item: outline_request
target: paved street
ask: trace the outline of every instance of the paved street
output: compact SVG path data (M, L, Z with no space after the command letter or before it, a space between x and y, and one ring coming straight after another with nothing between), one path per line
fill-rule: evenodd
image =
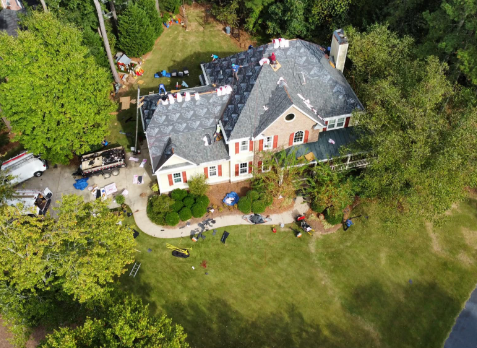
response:
M449 336L445 343L444 348L477 348L477 286L472 293L470 298L466 303L465 307L459 315Z

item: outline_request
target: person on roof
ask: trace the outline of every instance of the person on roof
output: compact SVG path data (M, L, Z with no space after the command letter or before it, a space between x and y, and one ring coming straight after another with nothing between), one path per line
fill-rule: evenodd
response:
M274 52L273 52L270 57L271 64L276 64L276 56Z
M212 61L216 61L219 57L216 55L213 54L211 55Z
M235 64L232 64L232 68L234 77L238 80L238 73L240 66Z

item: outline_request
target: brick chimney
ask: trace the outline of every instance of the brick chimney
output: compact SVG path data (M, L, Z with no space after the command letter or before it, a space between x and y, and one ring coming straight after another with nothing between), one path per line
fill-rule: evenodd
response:
M338 29L333 32L330 56L332 57L335 64L336 68L343 72L345 64L347 54L348 46L348 41L344 33L343 29Z

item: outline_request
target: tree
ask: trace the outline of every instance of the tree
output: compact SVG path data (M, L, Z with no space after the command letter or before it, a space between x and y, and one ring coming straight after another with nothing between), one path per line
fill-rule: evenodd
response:
M64 311L72 307L75 301L85 304L101 301L109 296L111 285L126 269L126 265L133 261L135 252L135 242L130 229L119 224L122 218L110 211L106 202L98 201L84 203L82 197L74 195L65 195L60 206L57 210L57 219L47 216L43 218L34 218L24 215L16 208L7 206L3 207L0 216L0 265L3 270L0 274L0 309L2 317L11 325L15 333L28 332L26 328L38 324L56 320L62 321L75 315L78 308L71 312Z
M254 168L254 177L252 180L252 185L253 189L266 195L274 198L283 197L295 197L295 191L301 187L301 184L298 180L307 168L304 161L296 159L296 151L289 151L286 150L278 152L263 151L260 154L262 164ZM269 168L264 172L261 168Z
M164 27L159 13L156 11L155 4L154 0L137 0L137 3L140 8L144 10L145 14L146 13L149 20L150 26L154 29L155 39L161 35L164 29Z
M0 171L0 206L4 205L6 201L12 197L15 191L9 181L13 178L5 171Z
M309 26L305 18L305 7L306 5L305 0L283 0L283 2L277 2L271 5L268 10L267 27L267 33L273 36L282 36L288 38L304 37L308 34Z
M17 38L0 33L0 55L3 59L0 68L0 79L5 80L0 85L0 102L3 114L11 123L13 131L16 135L15 139L21 142L30 152L38 154L54 163L68 164L74 153L81 154L90 150L92 144L99 144L107 133L110 114L115 108L109 97L111 86L108 73L96 64L93 58L86 57L88 51L81 43L82 37L80 32L69 24L62 23L50 13L34 13L22 23L28 27L28 31L21 31Z
M138 57L152 50L155 40L155 36L154 27L150 24L148 16L144 10L135 3L131 3L124 12L119 17L119 23L118 27L119 35L119 47L126 52L129 56Z
M201 196L206 194L209 188L207 181L204 174L200 174L192 176L188 181L189 191L192 195L198 196Z
M377 197L392 210L414 216L422 216L431 219L439 216L454 203L466 197L465 186L476 186L476 164L477 132L475 126L477 119L477 111L472 91L453 85L447 79L447 65L440 63L436 57L429 57L424 60L417 59L410 54L402 57L399 51L394 51L399 58L390 59L371 50L367 52L355 45L365 42L365 46L380 45L383 51L391 50L390 46L407 47L388 39L392 34L383 35L378 39L375 31L384 32L384 27L373 27L370 32L362 35L360 40L350 40L350 57L353 61L353 71L368 78L359 80L359 92L367 113L356 113L357 128L362 134L354 151L371 151L376 158L366 170L362 178L363 190L368 197ZM377 66L384 66L385 74L373 70Z
M101 30L101 35L103 39L104 45L107 55L111 70L114 80L117 84L120 84L121 80L120 79L113 60L107 33L105 28L103 16L101 8L99 3L98 0L93 0L97 11L100 30ZM115 9L114 11L114 15L116 15ZM113 6L112 4L113 8L114 10L114 4Z
M75 328L64 327L47 336L44 343L39 347L48 348L70 348L103 347L172 348L186 348L190 346L185 342L187 336L180 325L172 323L172 320L164 315L158 318L149 316L148 305L143 305L140 299L127 298L111 304L109 308L102 311L97 318L87 318L84 324Z
M328 163L318 163L316 167L313 168L310 174L307 178L307 186L304 192L310 197L312 209L320 213L331 206L335 212L342 213L345 208L353 202L354 194L353 182L347 177L345 172L333 170Z

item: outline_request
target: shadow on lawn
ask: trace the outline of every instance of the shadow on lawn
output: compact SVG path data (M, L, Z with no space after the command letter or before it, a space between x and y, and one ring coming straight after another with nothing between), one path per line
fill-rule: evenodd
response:
M357 347L364 347L372 339L365 333L356 338L353 333L331 324L326 325L326 335L321 329L319 324L314 322L307 322L300 311L291 303L283 304L283 310L270 313L259 313L255 319L250 320L231 307L226 300L218 298L211 298L205 305L191 300L185 308L182 303L168 303L165 308L167 313L176 322L182 325L188 334L188 341L192 347L212 348L233 347L298 347L296 348L346 346L346 342L351 343Z
M454 322L454 319L461 309L461 304L449 295L435 283L420 283L418 279L411 280L403 284L394 284L391 288L385 289L378 279L365 285L359 286L351 292L348 299L344 300L343 306L351 315L356 316L371 324L372 328L376 331L383 346L410 347L441 347Z

